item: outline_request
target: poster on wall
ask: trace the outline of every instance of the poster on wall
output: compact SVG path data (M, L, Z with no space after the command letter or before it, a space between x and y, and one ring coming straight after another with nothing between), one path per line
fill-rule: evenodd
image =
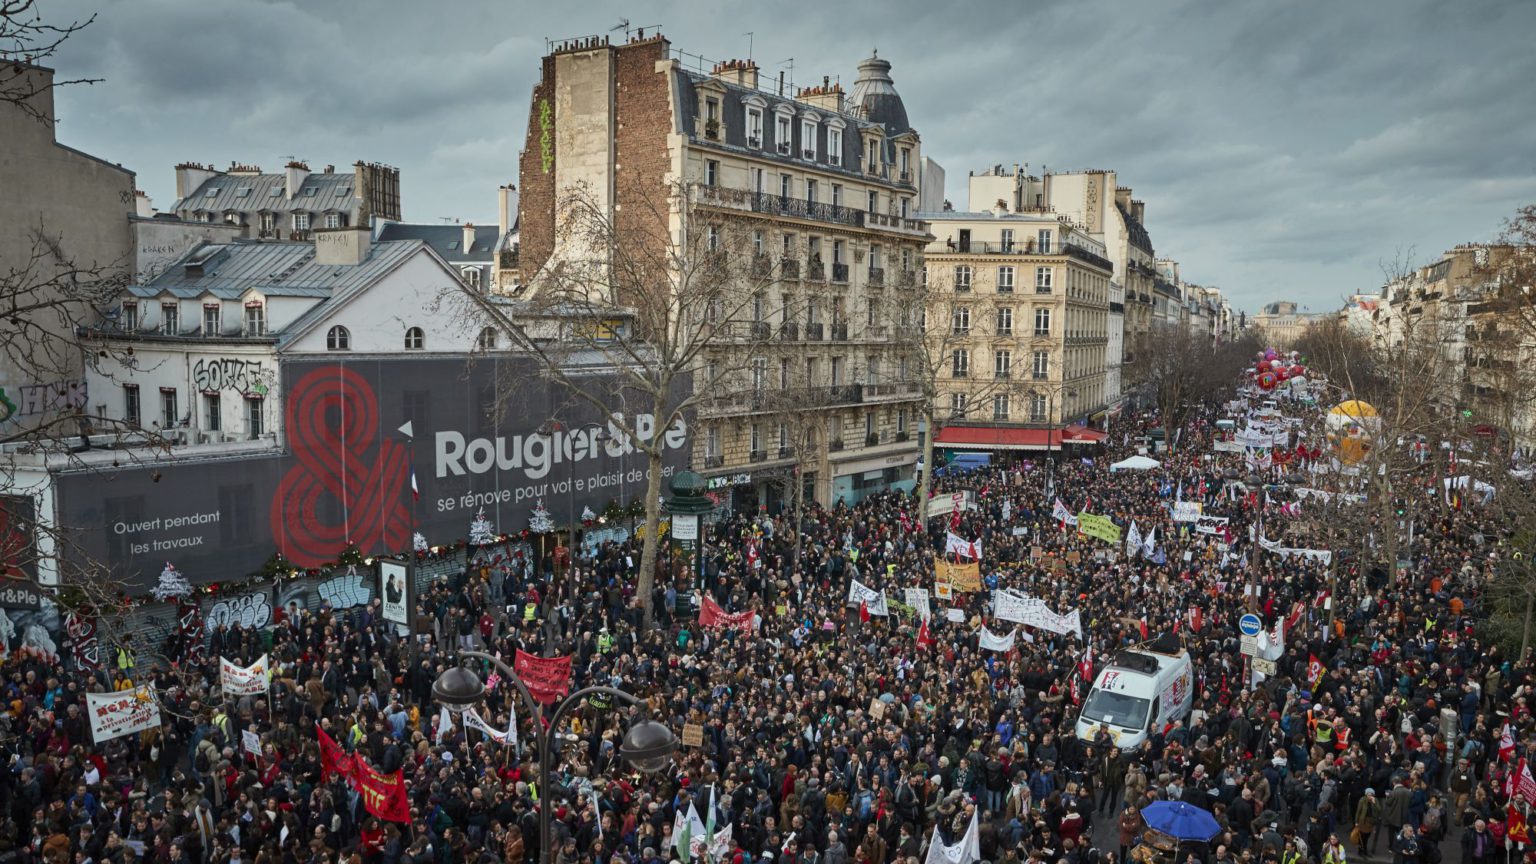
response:
M388 559L379 560L379 578L378 595L381 599L381 616L383 620L406 626L411 624L412 592L411 581L408 577L408 567L404 562Z
M55 487L59 522L80 533L65 565L81 572L97 565L138 592L148 589L169 558L195 583L228 580L257 572L276 550L298 569L325 568L351 543L365 557L406 553L414 530L443 544L464 538L477 511L509 534L524 529L536 501L557 502L556 519L606 510L610 502L644 497L648 474L641 441L658 439L664 444L664 478L687 463L688 427L684 420L661 430L647 413L623 418L636 437L626 434L619 423L537 371L534 360L516 356L464 359L398 356L356 360L332 357L293 359L281 366L284 446L263 454L214 462L181 460L176 453L150 464L58 475ZM612 396L609 404L640 404L615 375L583 377L586 390Z
M0 495L0 586L7 582L22 581L31 582L36 580L35 526L36 506L32 496L12 495Z

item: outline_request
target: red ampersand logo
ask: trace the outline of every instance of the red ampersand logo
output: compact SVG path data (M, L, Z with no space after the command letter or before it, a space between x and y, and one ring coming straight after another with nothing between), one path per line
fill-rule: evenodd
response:
M306 373L287 394L286 420L289 443L298 464L287 470L272 501L270 519L277 545L291 562L301 567L317 567L334 560L349 542L365 553L407 549L410 536L409 513L402 494L408 479L408 453L405 445L389 440L377 441L377 401L373 389L361 375L348 368L325 368ZM321 517L322 505L340 510L342 521L330 524Z

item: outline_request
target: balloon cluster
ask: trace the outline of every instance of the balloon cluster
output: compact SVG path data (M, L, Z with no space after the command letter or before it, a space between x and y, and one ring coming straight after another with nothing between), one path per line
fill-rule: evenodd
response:
M1283 353L1272 348L1256 353L1254 367L1248 372L1249 376L1260 389L1266 392L1271 391L1281 384L1293 380L1306 380L1307 370L1298 351Z

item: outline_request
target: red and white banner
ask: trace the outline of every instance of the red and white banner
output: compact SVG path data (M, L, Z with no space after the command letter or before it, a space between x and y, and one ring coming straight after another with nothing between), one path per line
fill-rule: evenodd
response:
M709 628L723 628L734 629L749 635L753 632L755 613L752 609L737 613L727 613L710 597L704 596L701 602L699 621L702 626Z
M97 745L108 740L161 726L161 720L159 708L148 686L110 693L86 693L87 710L90 719L92 739Z
M269 673L268 656L264 654L249 667L242 667L225 658L220 657L220 673L223 692L232 695L253 695L267 692L269 685Z
M464 725L468 728L477 729L489 738L499 744L516 744L517 740L515 715L511 718L508 729L504 731L497 730L490 726L478 713L475 709L471 708L464 712Z
M969 541L952 532L948 532L946 539L946 554L953 555L974 560L979 560L982 554L982 546L980 541Z
M359 794L367 811L385 820L399 822L410 822L410 810L402 770L385 775L368 764L359 754L348 753L339 745L317 723L315 727L321 751L322 781L339 775Z
M571 677L571 657L539 658L520 649L515 654L514 669L536 701L550 705L568 694Z

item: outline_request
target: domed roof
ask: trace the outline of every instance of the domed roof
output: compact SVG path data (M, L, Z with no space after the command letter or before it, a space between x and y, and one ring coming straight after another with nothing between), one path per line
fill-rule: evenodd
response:
M903 102L890 76L891 62L878 57L877 51L858 65L858 74L851 96L851 103L861 109L868 120L885 126L888 135L900 134L911 129Z

